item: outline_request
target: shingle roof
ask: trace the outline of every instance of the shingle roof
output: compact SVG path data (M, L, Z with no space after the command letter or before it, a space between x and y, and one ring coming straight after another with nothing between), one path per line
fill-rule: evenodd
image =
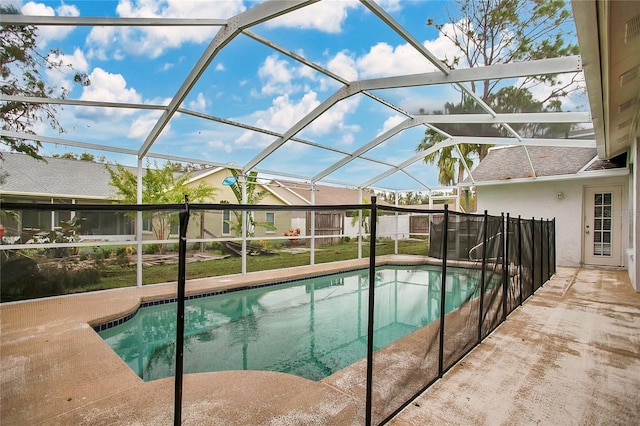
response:
M42 161L36 160L25 154L18 153L2 152L4 161L0 162L0 173L7 172L7 177L4 184L0 186L0 191L5 193L36 194L45 194L53 196L67 196L83 198L105 198L113 195L113 188L109 185L110 176L104 164L77 160L47 157ZM347 204L359 204L358 191L354 189L344 188L322 185L316 185L315 201L316 205ZM311 198L310 185L306 183L278 181L281 186L269 185L270 190L291 204L296 205L310 203ZM192 180L205 176L212 170L208 169L192 173ZM364 190L362 197L370 200L371 194ZM136 174L136 168L127 168ZM379 203L386 204L381 199Z
M101 198L108 197L111 193L111 187L109 186L110 176L104 164L85 161L46 157L44 161L38 161L25 154L19 153L2 152L3 160L0 164L0 170L7 174L6 180L0 187L1 192L14 192L26 194L38 194L63 195L93 198Z
M326 185L316 185L315 200L315 205L332 205L361 204L359 197L359 191L356 189L330 186ZM302 204L311 202L311 185L303 182L293 182L279 180L272 182L276 185L271 184L269 188L291 204ZM362 198L370 201L372 194L366 191L362 191ZM389 204L378 198L378 204Z
M575 174L596 157L596 148L575 148L528 146L527 149L537 177ZM515 179L533 177L531 169L523 147L519 146L510 146L489 150L488 156L471 172L475 182ZM471 182L468 177L464 182Z

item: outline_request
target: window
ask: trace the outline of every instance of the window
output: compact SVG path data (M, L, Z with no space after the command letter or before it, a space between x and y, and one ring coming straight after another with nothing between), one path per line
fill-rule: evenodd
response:
M273 212L266 212L265 215L265 222L269 225L271 225L266 228L266 233L274 233L276 228L275 223L275 213Z
M90 212L82 211L75 214L81 218L80 234L85 235L129 235L133 233L133 222L122 214L111 212Z
M228 210L223 210L222 215L222 234L225 235L229 235L230 233L230 226L229 222L230 218L230 211Z
M596 193L594 196L594 227L593 231L594 243L593 254L596 256L611 256L611 238L613 229L612 226L612 209L613 205L612 200L612 193Z
M71 212L69 211L55 211L54 214L54 219L55 227L60 227L62 226L62 222L67 222L71 220Z
M51 221L51 212L45 211L23 210L21 216L21 224L22 228L29 228L50 231Z
M143 232L151 232L153 231L152 226L152 219L149 215L148 217L143 216L142 223L142 228Z
M180 231L179 226L179 220L172 220L170 224L170 234L173 235L179 235Z

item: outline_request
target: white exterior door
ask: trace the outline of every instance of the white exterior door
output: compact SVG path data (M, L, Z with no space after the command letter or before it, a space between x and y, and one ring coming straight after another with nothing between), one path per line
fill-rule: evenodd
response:
M584 213L583 234L584 248L584 264L611 266L622 266L622 216L621 212L622 200L622 186L599 186L597 187L585 187L584 198Z

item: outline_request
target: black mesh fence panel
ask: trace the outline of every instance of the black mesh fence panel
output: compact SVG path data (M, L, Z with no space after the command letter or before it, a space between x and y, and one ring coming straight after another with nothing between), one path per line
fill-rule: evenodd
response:
M521 232L520 232L517 218L509 218L508 223L508 265L507 309L507 313L511 313L521 302L521 273L520 262Z
M534 273L533 256L534 252L533 247L533 220L520 219L521 250L520 255L521 263L520 267L521 273L520 275L522 283L522 296L524 301L534 293Z
M550 255L549 250L549 239L550 235L549 230L549 222L545 220L541 220L541 242L540 240L541 247L541 269L542 283L546 282L550 276L549 269L550 269L549 264Z
M443 259L443 244L445 236L445 229L444 216L442 213L439 213L431 215L429 230L429 241L428 256L435 258Z
M500 322L503 315L503 267L502 263L503 259L503 240L502 217L489 216L487 220L486 268L484 274L484 291L482 295L481 334L482 338L486 337Z
M534 279L533 292L537 291L543 284L543 252L542 248L543 244L542 225L541 220L537 220L533 219L533 245L534 243L533 252L534 258L533 263Z
M442 273L440 267L428 265L406 270L396 270L393 279L386 283L384 279L376 279L376 285L374 323L375 324L372 387L373 424L378 424L397 410L438 377L438 371L440 331L440 306ZM410 331L398 340L391 339L395 333Z
M478 343L479 298L481 285L483 237L482 233L484 217L461 214L451 212L449 216L449 237L448 242L447 273L444 293L446 314L444 320L443 365L444 371L448 369ZM480 255L468 255L472 249ZM452 243L454 248L449 248ZM468 259L473 256L473 260Z

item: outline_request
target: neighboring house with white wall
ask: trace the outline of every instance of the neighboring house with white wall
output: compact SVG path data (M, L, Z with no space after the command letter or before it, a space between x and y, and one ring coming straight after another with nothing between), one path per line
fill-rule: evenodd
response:
M472 172L473 180L469 179L459 186L476 188L478 212L486 210L493 216L508 212L514 217L520 216L525 219L556 219L556 239L557 265L564 266L594 265L609 266L628 266L626 253L631 246L629 237L631 189L630 182L630 172L626 153L609 161L597 160L596 148L528 147L528 158L522 146L492 147L487 156Z

